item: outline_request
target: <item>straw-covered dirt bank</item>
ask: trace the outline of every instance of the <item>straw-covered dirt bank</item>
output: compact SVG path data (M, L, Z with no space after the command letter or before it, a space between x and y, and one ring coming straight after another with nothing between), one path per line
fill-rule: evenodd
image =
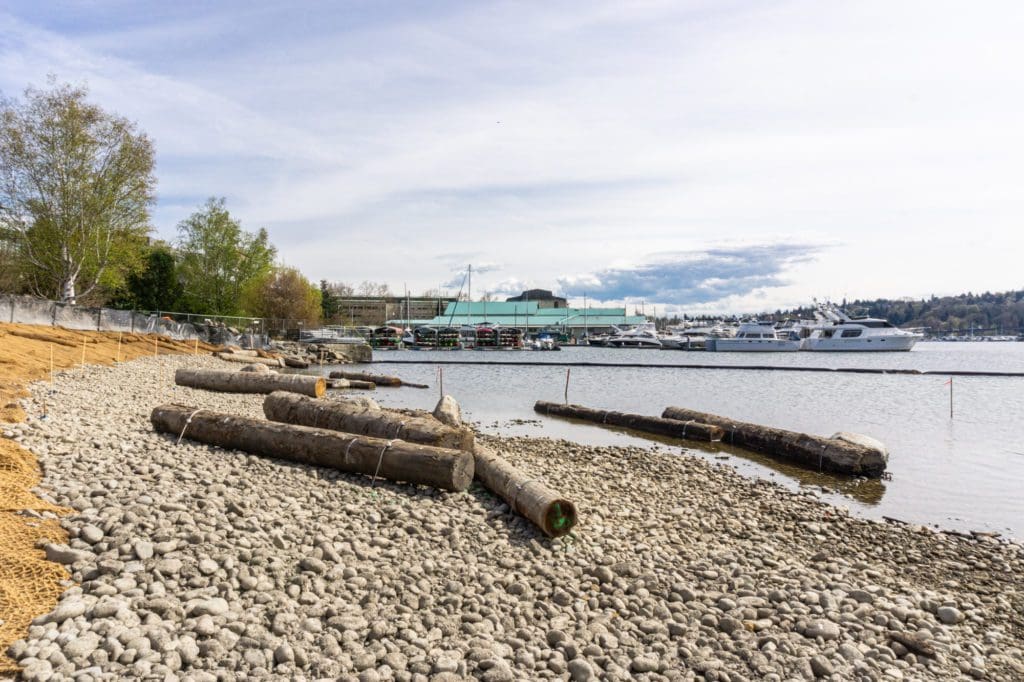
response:
M254 457L154 434L148 420L151 408L166 401L260 417L262 396L226 395L173 387L173 370L180 366L217 366L212 358L159 358L71 373L53 388L38 385L28 405L29 420L9 429L45 465L44 498L76 511L61 520L71 540L48 548L49 555L69 566L77 584L9 650L28 678L69 677L228 679L245 675L372 680L532 679L917 679L950 678L1020 679L1024 613L1022 547L989 538L966 539L918 528L856 519L815 499L692 457L634 448L599 448L543 439L485 439L517 464L578 504L580 523L570 536L550 541L483 489L455 494L370 479Z
M62 541L67 537L56 520L63 508L38 498L31 490L41 479L36 457L13 441L0 437L0 676L18 669L3 652L10 643L23 636L32 618L52 608L64 589L60 582L69 576L64 566L46 561L37 545L41 540ZM80 363L107 364L153 354L193 352L195 345L142 335L74 331L57 328L0 323L0 427L26 418L18 399L27 396L29 382L50 378L51 369L58 371ZM204 351L211 347L200 343L199 350Z

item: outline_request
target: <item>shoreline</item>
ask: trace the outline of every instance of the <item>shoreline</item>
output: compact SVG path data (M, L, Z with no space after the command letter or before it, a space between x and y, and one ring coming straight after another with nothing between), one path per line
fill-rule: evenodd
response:
M889 524L850 516L845 510L697 457L634 447L593 447L558 440L480 436L524 470L543 479L578 505L581 522L568 537L550 541L477 484L461 495L387 482L372 489L363 477L263 459L160 436L147 424L150 408L167 401L261 417L261 396L216 394L173 386L173 369L182 366L224 367L214 358L167 356L106 368L90 366L58 383L53 397L38 383L27 401L29 419L15 430L44 467L43 498L76 510L61 520L71 539L62 554L78 583L14 651L27 679L88 668L126 678L171 673L201 680L216 672L361 679L455 679L468 674L490 679L686 679L694 670L709 679L816 677L980 677L1009 680L1023 675L1024 595L1013 578L1024 570L1024 547L988 537L964 538L917 526ZM39 419L43 397L52 398L47 419Z

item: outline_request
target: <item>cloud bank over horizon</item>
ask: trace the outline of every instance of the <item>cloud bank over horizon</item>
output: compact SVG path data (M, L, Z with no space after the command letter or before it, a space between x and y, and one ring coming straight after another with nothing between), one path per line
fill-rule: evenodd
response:
M558 284L563 294L577 298L585 295L592 300L609 301L631 301L672 302L678 306L701 306L730 298L746 297L759 290L782 287L790 283L786 275L793 265L809 262L822 250L819 245L780 243L767 245L721 247L698 251L662 254L655 260L630 267L609 268L586 274L558 277Z
M0 7L0 92L12 98L54 73L61 81L87 84L96 103L138 122L156 143L159 201L153 216L156 237L173 239L176 225L211 196L221 196L248 231L266 227L283 260L314 280L388 282L393 290L457 289L466 264L474 264L473 292L516 293L511 287L577 290L586 281L589 296L746 313L807 302L813 297L895 297L1020 288L1019 253L1024 251L1020 158L1024 156L1024 89L1011 87L1024 56L1024 4L1003 0L970 7L953 1L822 3L806 0L654 0L637 4L606 0L566 5L446 0L435 5L339 3L292 5L230 0L209 7L150 1L77 3L12 0Z

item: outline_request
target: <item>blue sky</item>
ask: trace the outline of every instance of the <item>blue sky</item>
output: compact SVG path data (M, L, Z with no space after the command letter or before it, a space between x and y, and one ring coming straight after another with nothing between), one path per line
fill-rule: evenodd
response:
M693 2L459 3L305 2L0 2L0 91L11 97L55 74L62 81L87 84L95 101L136 121L156 142L160 193L153 224L161 238L174 239L175 225L210 196L222 196L247 229L268 228L283 260L313 279L387 281L395 291L457 285L467 262L475 266L473 291L503 295L531 285L559 290L577 299L656 304L660 310L753 312L808 303L812 297L895 297L1020 288L1024 205L1024 95L1018 68L1024 61L1024 5L1017 2Z

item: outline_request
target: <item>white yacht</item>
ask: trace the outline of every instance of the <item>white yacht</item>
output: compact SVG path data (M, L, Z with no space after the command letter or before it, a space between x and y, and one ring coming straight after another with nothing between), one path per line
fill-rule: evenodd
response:
M740 325L735 337L716 339L713 344L709 344L708 349L718 352L786 352L800 350L803 343L798 334L787 333L780 336L774 326L774 322L766 321L749 321Z
M644 323L630 330L624 332L607 340L608 347L625 348L640 348L657 349L662 347L654 323Z
M804 340L804 349L813 351L910 351L917 342L923 338L923 334L899 329L887 321L879 318L852 318L832 304L818 304L817 311L825 323L813 331L809 337Z

